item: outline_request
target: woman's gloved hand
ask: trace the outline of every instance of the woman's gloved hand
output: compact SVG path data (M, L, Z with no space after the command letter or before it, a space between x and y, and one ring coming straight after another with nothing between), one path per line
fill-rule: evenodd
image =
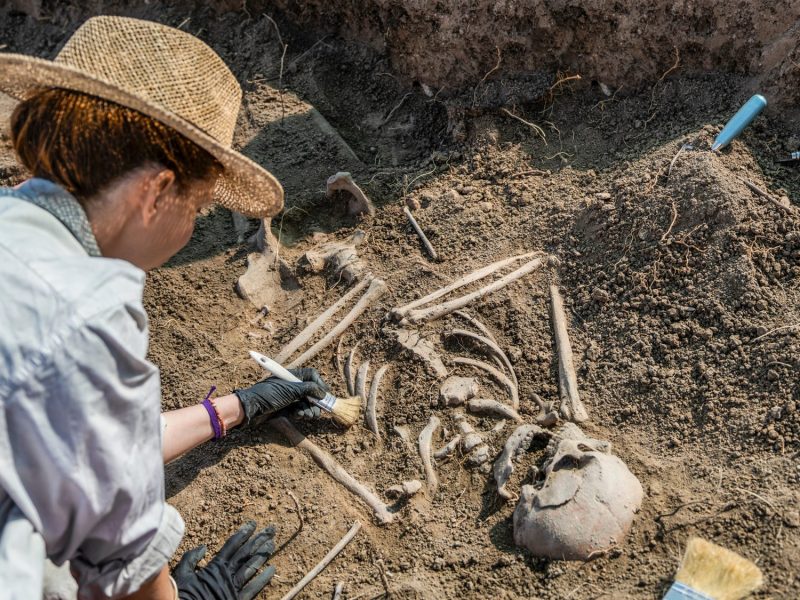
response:
M319 416L319 408L306 401L307 396L322 400L329 389L315 369L309 368L290 369L292 374L299 378L302 382L288 382L275 377L270 377L259 382L248 388L234 391L242 404L245 414L247 425L254 418L275 413L297 403L295 414L302 418L311 418Z
M216 556L203 568L197 570L196 566L206 553L206 547L202 546L186 552L173 571L172 576L177 585L180 600L251 600L257 596L269 582L275 571L274 566L268 566L261 574L255 575L272 554L275 547L274 539L275 531L273 526L268 527L253 535L257 524L253 521L249 521L230 537Z

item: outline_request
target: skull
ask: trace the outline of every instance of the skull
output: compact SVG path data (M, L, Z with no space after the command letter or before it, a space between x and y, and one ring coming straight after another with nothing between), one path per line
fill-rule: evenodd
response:
M630 528L634 515L640 508L643 495L641 484L620 459L610 453L610 443L591 439L581 435L559 440L552 458L544 465L545 481L538 491L533 485L523 485L520 499L513 516L515 544L526 548L537 556L567 560L589 560L622 543Z

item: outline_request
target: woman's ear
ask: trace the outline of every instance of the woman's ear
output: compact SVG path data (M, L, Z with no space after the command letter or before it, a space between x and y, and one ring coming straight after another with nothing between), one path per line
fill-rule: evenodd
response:
M143 191L142 211L144 224L149 225L156 217L159 211L164 209L165 205L170 201L175 201L175 193L177 185L175 174L171 169L160 168L149 173L145 179L145 183Z

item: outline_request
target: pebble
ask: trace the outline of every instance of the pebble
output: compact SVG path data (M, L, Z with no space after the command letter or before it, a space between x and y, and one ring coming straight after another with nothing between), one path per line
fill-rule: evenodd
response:
M609 192L599 192L595 194L595 198L602 201L606 201L611 200L612 196Z
M479 203L479 207L486 213L491 212L494 208L494 207L492 203L488 201L484 201L484 202Z

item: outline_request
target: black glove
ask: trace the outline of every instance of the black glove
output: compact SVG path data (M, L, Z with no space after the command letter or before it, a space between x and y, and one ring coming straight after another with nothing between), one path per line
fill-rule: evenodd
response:
M251 600L262 591L274 574L275 570L274 566L269 566L260 574L254 577L258 570L267 560L274 550L274 527L270 526L260 531L250 539L256 527L255 521L249 521L228 539L220 551L204 568L196 569L196 565L206 553L205 545L186 552L180 560L172 574L178 588L180 600Z
M318 416L319 412L313 415L313 410L307 408L308 403L304 401L307 396L322 399L329 390L328 386L324 383L315 369L310 368L290 369L292 374L303 381L299 383L285 381L273 376L259 382L248 388L234 391L242 404L248 425L254 417L272 414L296 403L303 401L306 406L298 407L305 416Z

